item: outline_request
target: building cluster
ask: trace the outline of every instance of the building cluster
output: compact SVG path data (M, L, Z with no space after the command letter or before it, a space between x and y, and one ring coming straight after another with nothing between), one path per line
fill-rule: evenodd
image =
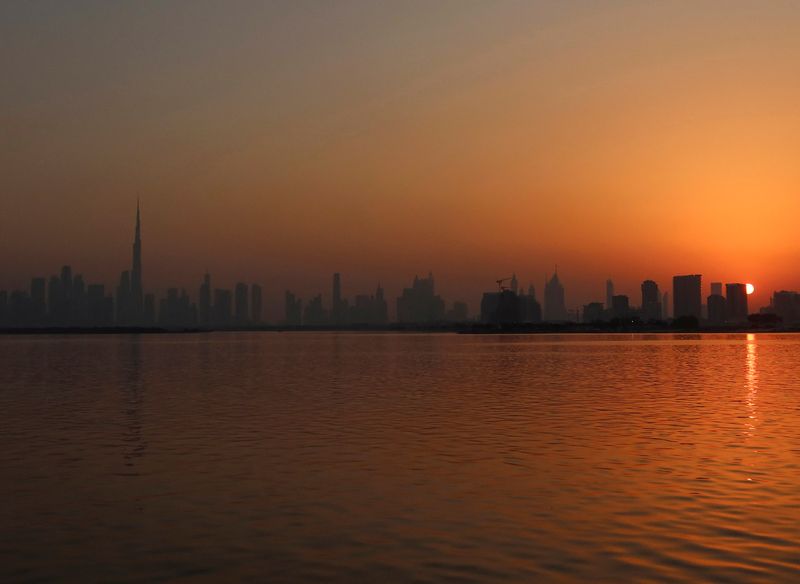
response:
M157 301L155 295L143 293L141 215L137 205L131 269L122 272L114 294L102 284L88 283L68 265L49 278L33 277L27 291L0 292L0 327L120 327L213 328L257 326L263 324L263 289L257 284L237 283L234 289L213 288L210 274L204 275L195 302L184 289L171 288ZM635 306L628 295L615 293L614 281L609 279L605 286L605 302L591 302L576 310L568 310L563 286L557 268L551 277L545 279L541 304L532 285L522 290L515 275L497 280L498 291L483 293L480 306L480 322L497 325L548 322L581 322L664 323L670 319L712 326L741 325L755 318L770 319L791 326L800 324L800 292L775 291L769 305L753 316L748 309L748 284L712 282L704 302L701 274L673 276L671 293L661 291L654 280L642 281L640 302ZM336 272L333 276L330 306L325 305L322 294L318 294L305 302L291 291L285 291L284 326L382 326L389 323L388 304L380 284L373 294L358 294L351 301L343 297L341 276ZM455 302L447 310L444 299L436 293L433 274L423 278L415 277L410 287L404 288L396 301L396 321L401 324L464 323L470 318L465 302Z
M352 303L341 294L341 275L335 272L332 283L331 306L326 308L321 294L317 294L305 303L291 291L286 291L285 298L284 324L291 326L381 326L389 323L388 305L382 287L378 285L374 294L366 294L356 295ZM434 277L430 273L427 278L415 277L411 287L404 289L396 304L397 322L403 324L427 324L449 322L464 322L468 319L467 306L465 302L455 302L451 308L446 310L444 299L435 293Z
M63 266L60 273L49 278L33 277L28 291L0 292L0 327L146 327L185 328L199 326L212 326L216 327L254 325L262 323L262 291L258 285L237 284L234 291L222 289L212 289L210 276L206 275L199 292L197 303L192 302L185 290L170 288L157 304L155 295L143 293L141 222L140 211L137 207L131 269L122 272L114 295L102 284L86 284L82 275L74 275L71 266Z
M291 326L337 326L360 325L384 325L388 323L388 307L382 287L378 285L373 295L365 294L356 295L352 305L347 298L342 297L341 286L341 277L340 273L334 273L332 287L331 306L326 308L323 301L322 294L317 294L304 304L303 300L290 291L285 292L284 324Z

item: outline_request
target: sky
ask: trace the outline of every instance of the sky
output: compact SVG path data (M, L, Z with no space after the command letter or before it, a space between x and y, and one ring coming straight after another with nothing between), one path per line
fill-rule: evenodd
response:
M495 280L516 273L522 284L534 283L540 298L544 278L557 264L570 308L604 297L607 277L638 305L640 281L650 278L669 291L672 274L703 273L705 295L711 281L755 283L754 308L767 303L772 289L800 289L800 192L800 2L650 2L410 0L399 2L217 2L75 1L2 2L0 15L0 288L25 287L31 276L49 275L68 262L89 281L114 285L130 261L136 199L142 200L145 288L154 292L181 285L194 295L206 268L220 287L242 281L263 283L274 315L287 287L307 298L321 291L328 299L332 271L342 272L345 295L372 291L380 281L392 299L418 274L435 273L438 289L449 301L462 299L477 311L481 292L496 289Z

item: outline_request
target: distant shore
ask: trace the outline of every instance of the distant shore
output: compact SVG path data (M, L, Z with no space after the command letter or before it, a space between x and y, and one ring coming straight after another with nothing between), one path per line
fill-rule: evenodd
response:
M382 332L409 333L505 334L576 334L599 333L605 334L722 333L800 333L800 327L766 326L762 325L742 326L701 326L694 328L648 325L615 326L611 324L543 323L535 324L491 325L476 323L443 323L439 324L407 324L328 326L297 326L275 325L178 328L158 327L0 327L0 335L74 335L155 334L199 334L219 332Z

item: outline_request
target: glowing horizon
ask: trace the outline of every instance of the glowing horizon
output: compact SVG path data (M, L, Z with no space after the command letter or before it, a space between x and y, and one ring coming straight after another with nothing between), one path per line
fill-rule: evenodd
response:
M286 287L304 296L328 291L331 272L343 273L345 294L370 291L381 281L391 299L417 274L433 272L447 300L466 300L474 313L481 293L512 272L541 291L543 278L558 263L570 309L603 298L606 278L638 303L640 281L651 278L669 292L673 274L703 273L704 296L710 282L758 282L750 308L766 305L772 290L800 288L794 218L800 210L797 165L800 44L794 27L800 7L787 3L760 7L747 2L646 5L618 2L582 7L538 3L430 3L238 6L200 3L189 8L86 2L84 7L16 5L0 8L5 57L0 65L8 87L0 101L0 116L10 149L0 162L4 183L0 206L0 290L26 286L31 275L48 275L67 262L94 280L112 286L129 263L133 204L142 195L145 287L157 291L176 284L194 293L206 268L225 286L239 280L263 282L272 303Z

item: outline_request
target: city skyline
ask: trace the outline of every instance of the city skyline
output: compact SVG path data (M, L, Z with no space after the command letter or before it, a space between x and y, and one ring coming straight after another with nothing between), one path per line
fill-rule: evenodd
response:
M270 314L281 314L280 308L265 301L263 284L238 280L232 288L213 286L211 274L206 271L198 288L172 286L159 298L158 292L146 292L144 282L141 203L137 200L130 270L122 270L116 289L91 280L87 281L69 265L62 266L59 274L47 278L33 276L27 289L0 290L0 319L5 325L102 326L160 326L168 328L273 324L320 326L411 324L472 321L489 323L584 322L637 319L642 322L668 321L670 317L689 317L711 325L746 324L751 313L771 314L776 311L790 325L800 313L800 295L784 288L772 292L769 305L756 309L750 301L755 289L751 282L726 282L724 296L721 282L712 280L705 288L700 274L672 276L672 287L664 291L655 280L647 279L640 283L641 301L619 289L612 278L605 280L605 303L598 298L571 309L556 265L551 276L545 276L538 300L534 284L520 286L516 271L509 277L496 280L501 292L484 292L477 310L459 298L447 300L438 294L432 272L422 279L415 275L412 285L398 294L394 311L382 285L378 283L373 293L356 293L352 302L342 291L342 274L334 271L329 296L322 292L304 296L284 286L282 316L271 318Z

